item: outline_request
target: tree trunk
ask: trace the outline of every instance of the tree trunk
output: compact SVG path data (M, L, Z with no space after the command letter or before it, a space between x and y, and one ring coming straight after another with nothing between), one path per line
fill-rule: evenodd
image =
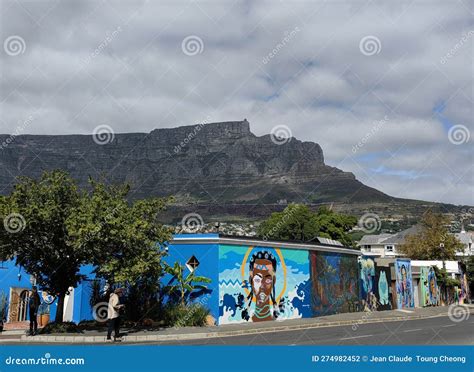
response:
M58 296L58 304L55 317L55 321L56 323L60 323L63 322L63 314L65 298L66 292L61 292Z

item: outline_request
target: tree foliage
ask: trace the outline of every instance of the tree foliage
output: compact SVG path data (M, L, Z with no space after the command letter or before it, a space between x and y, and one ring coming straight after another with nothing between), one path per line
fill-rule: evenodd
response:
M346 246L353 246L353 241L348 232L357 222L356 217L337 213L323 206L315 213L310 210L308 206L300 204L291 204L286 207L284 211L272 213L271 216L260 224L257 232L259 236L265 239L290 240L294 240L306 242L315 240L318 236L338 240Z
M399 248L400 252L410 258L421 260L455 260L457 252L463 251L463 245L454 235L449 233L449 219L444 215L427 211L422 217L420 222L421 228L419 232L407 236L404 243Z
M15 259L17 264L23 266L28 273L35 275L38 284L42 289L59 296L56 318L56 322L62 322L64 298L70 287L76 287L84 277L80 273L80 267L85 264L93 264L96 268L96 274L112 283L117 282L135 285L139 283L154 295L158 292L159 279L164 273L161 260L165 252L160 243L171 239L171 232L157 221L157 215L165 206L168 200L155 198L128 203L128 199L130 189L128 185L112 186L90 180L91 192L79 192L74 182L66 172L60 171L44 172L39 180L21 177L10 196L0 198L0 216L4 222L4 228L0 230L0 260Z
M59 297L56 321L62 321L62 313L64 298L68 291L69 287L76 287L83 277L79 272L80 265L88 262L91 254L83 247L74 245L66 225L66 221L71 215L73 210L79 203L80 195L74 182L65 172L60 171L44 172L39 180L24 177L20 178L10 195L0 199L0 217L3 221L4 228L0 230L0 260L15 259L17 265L24 267L27 272L35 276L38 284L43 289L50 293Z

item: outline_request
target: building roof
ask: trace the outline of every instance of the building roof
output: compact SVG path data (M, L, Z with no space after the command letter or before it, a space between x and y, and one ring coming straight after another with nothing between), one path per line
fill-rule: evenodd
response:
M299 249L319 251L357 255L361 255L360 250L345 247L339 242L331 239L321 238L317 238L317 241L306 242L296 241L272 240L259 238L255 237L235 236L226 235L214 233L215 234L174 234L170 244L208 244L243 245L265 247L273 247L293 249Z
M385 240L391 236L391 234L389 234L383 233L385 234L373 235L364 235L361 239L359 243L359 245L370 245L381 244Z
M421 225L415 225L411 227L395 234L394 234L385 241L383 242L386 244L402 244L405 242L406 238L408 235L412 235L418 233L421 229Z
M421 227L420 225L416 225L397 233L393 234L389 234L385 233L377 235L364 235L359 242L359 246L365 245L388 244L395 245L404 243L405 240L408 234L409 235L415 234L420 231Z

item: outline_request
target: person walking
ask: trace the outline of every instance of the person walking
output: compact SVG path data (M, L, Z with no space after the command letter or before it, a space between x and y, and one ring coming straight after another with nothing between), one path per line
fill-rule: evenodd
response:
M120 303L120 297L122 297L124 290L123 288L117 288L110 296L109 300L108 311L108 325L107 340L111 340L112 331L114 331L114 341L120 341L120 311L123 311L124 305Z
M37 290L37 286L33 286L29 298L29 306L30 328L30 335L33 336L37 334L38 325L37 320L37 316L38 312L41 302L40 297Z

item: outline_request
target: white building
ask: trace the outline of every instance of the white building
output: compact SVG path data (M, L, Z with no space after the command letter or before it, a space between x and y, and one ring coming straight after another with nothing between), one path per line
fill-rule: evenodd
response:
M394 234L365 235L361 239L358 246L365 255L384 258L394 258L402 256L402 254L398 252L397 248L404 242L407 235L411 235L417 233L421 227L417 225L410 227L410 228Z

